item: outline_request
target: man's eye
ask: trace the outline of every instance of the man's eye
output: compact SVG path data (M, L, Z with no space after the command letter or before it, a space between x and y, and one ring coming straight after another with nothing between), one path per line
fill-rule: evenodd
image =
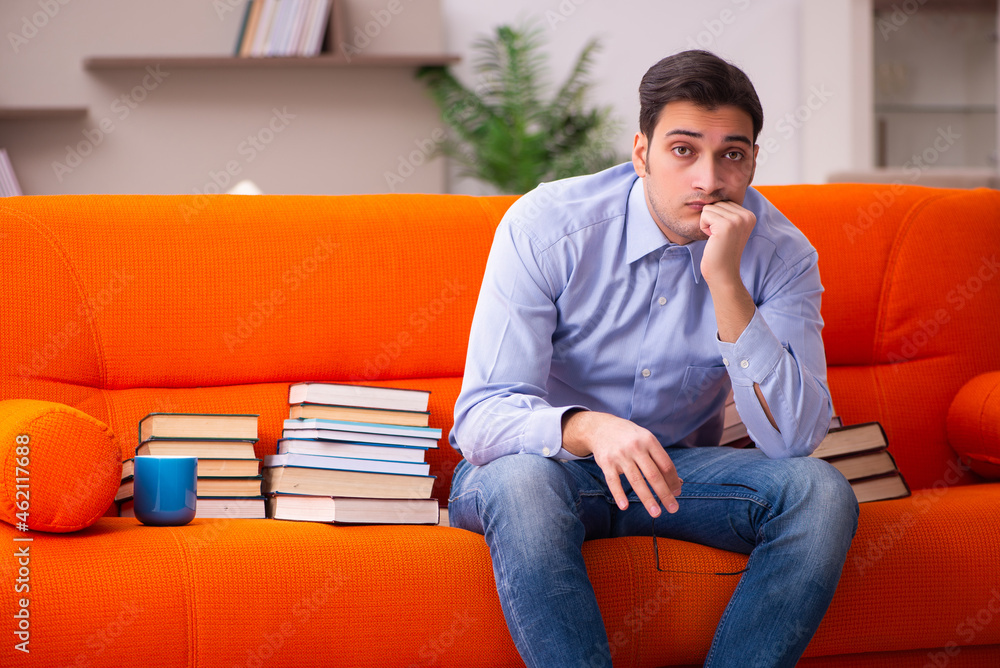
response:
M679 156L686 156L691 154L690 148L682 146L672 148L674 153Z
M731 160L737 161L743 159L743 153L739 151L730 151L724 156Z

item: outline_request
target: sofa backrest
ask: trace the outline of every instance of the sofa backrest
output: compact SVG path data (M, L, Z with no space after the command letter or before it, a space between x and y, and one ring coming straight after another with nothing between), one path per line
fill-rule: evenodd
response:
M300 381L344 381L431 389L432 426L450 430L452 407L460 386L469 328L494 228L513 199L435 195L301 196L111 196L14 197L0 204L0 297L5 305L0 337L0 398L37 398L68 403L108 423L119 437L125 458L134 451L138 419L153 411L260 413L258 456L272 453L287 411L287 385ZM1000 366L1000 355L987 337L1000 318L1000 281L992 281L993 254L1000 249L1000 194L902 187L829 185L761 188L819 248L824 285L825 336L835 407L847 423L878 420L885 424L896 459L914 488L934 484L954 457L944 434L944 415L951 397L970 376ZM457 456L444 439L431 458L436 498L445 499Z
M825 290L822 307L829 380L835 409L847 423L881 421L889 438L890 449L911 488L919 489L955 483L957 469L963 482L974 481L948 444L944 425L948 407L960 387L978 373L1000 369L1000 351L993 339L1000 317L1000 192L993 190L951 190L889 184L830 184L771 187L759 189L804 232L818 250L821 275Z

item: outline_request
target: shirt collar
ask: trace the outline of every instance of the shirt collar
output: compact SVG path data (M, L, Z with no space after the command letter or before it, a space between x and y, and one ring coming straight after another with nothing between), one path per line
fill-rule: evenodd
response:
M688 251L693 277L696 284L701 282L700 266L706 241L694 241L684 245L678 245L668 240L654 220L647 205L644 192L644 180L637 176L629 192L626 214L626 261L630 264L656 250L673 245Z

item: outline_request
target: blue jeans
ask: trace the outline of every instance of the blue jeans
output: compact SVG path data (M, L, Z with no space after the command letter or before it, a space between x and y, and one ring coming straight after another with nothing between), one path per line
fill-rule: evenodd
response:
M857 524L858 504L847 480L825 461L809 457L774 460L755 449L707 448L666 448L684 484L677 514L663 513L654 523L625 478L621 478L631 504L624 512L616 506L599 467L591 460L563 462L530 454L508 455L480 467L461 461L453 477L449 511L450 525L483 534L490 550L499 598L512 639L528 667L547 668L611 665L607 636L582 555L583 540L651 534L688 541L751 555L745 571L721 618L704 665L709 666L794 666L817 628L833 596ZM748 487L717 486L721 482Z

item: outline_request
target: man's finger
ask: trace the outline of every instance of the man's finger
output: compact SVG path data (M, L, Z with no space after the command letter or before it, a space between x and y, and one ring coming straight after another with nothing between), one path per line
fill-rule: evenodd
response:
M658 517L661 511L660 504L649 489L645 478L639 467L634 464L625 469L625 474L631 485L633 490L637 495L652 517Z
M665 509L670 513L674 513L679 507L669 486L664 473L653 459L647 458L639 463L642 474L653 490ZM669 469L672 471L672 464Z
M610 491L618 506L622 510L628 509L628 500L621 485L618 473L604 469L604 475Z

